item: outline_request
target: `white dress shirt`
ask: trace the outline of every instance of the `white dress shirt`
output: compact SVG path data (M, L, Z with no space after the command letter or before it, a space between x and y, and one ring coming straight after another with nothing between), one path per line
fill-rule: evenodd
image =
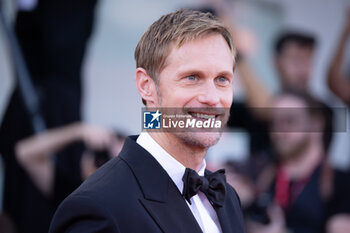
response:
M164 149L146 132L142 132L139 136L136 142L151 154L158 162L168 174L182 194L183 188L183 183L182 178L185 172L186 167L185 167L173 157ZM190 209L198 223L204 233L220 233L221 229L217 214L205 195L201 192L197 192L199 193L191 198L191 205L186 201ZM204 159L198 173L200 176L204 176L204 172L206 167L206 163Z

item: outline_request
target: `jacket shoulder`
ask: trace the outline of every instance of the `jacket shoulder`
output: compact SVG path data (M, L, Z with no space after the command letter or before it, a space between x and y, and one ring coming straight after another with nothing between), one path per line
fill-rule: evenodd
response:
M234 202L236 206L238 206L241 210L241 203L240 198L238 194L234 188L234 187L227 183L226 185L227 195L230 200Z
M50 228L49 233L70 232L74 233L85 232L89 233L96 232L110 232L115 233L120 232L117 227L118 225L107 210L94 201L90 197L78 194L70 196L64 200L58 208L52 220Z
M127 164L121 159L117 157L108 162L100 168L93 174L77 189L62 202L58 208L51 223L50 232L54 233L63 232L120 232L117 228L118 224L117 221L123 214L128 215L121 210L127 209L125 205L132 200L137 200L142 194L131 170Z

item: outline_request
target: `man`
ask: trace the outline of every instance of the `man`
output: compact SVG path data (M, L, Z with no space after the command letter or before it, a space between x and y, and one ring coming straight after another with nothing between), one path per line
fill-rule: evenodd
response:
M278 74L280 79L282 90L288 90L290 89L308 93L308 89L309 85L312 75L313 61L314 49L316 42L313 36L306 34L291 32L282 34L277 40L275 46L275 63Z
M268 122L271 116L269 109L273 104L273 96L259 80L259 78L253 71L246 60L244 52L239 51L240 55L236 65L239 72L240 79L245 89L246 95L244 103L234 102L231 108L231 115L227 126L242 128L248 131L250 135L251 145L251 154L256 157L264 157L270 152L271 144L267 133L268 129ZM309 93L309 85L312 77L313 63L316 41L312 35L296 32L286 32L279 35L274 45L274 60L278 78L282 91L290 90L294 90L305 93Z
M55 215L50 228L50 232L154 232L244 232L239 198L233 188L226 183L222 170L212 174L205 170L206 163L204 159L207 149L219 140L220 134L213 132L164 132L142 133L138 137L134 136L127 138L119 156L106 164L91 176L61 204ZM230 108L232 101L232 84L234 65L234 50L231 36L227 29L211 15L189 10L180 10L163 16L149 27L140 40L136 48L135 55L137 66L135 82L138 90L147 108L160 107L173 107L179 109L191 109L193 117L200 120L205 114L196 108L204 108L214 111L218 108Z
M309 95L291 92L285 92L276 98L272 112L271 137L276 154L277 162L275 171L271 170L271 188L270 192L275 204L280 207L271 205L267 212L270 218L265 225L251 222L246 226L253 232L287 232L286 229L296 233L311 232L324 232L324 225L327 215L326 203L330 200L333 188L333 174L329 165L326 161L327 148L330 141L325 142L324 137L324 132L330 130L331 117L328 109ZM263 180L264 183L268 184L267 180Z

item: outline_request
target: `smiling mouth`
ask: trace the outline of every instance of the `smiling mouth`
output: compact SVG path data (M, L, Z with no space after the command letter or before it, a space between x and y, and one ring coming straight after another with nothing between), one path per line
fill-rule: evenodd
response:
M192 116L194 118L198 120L204 120L204 121L209 119L213 119L213 120L218 118L221 115L219 114L209 113L193 112L189 111L188 114Z

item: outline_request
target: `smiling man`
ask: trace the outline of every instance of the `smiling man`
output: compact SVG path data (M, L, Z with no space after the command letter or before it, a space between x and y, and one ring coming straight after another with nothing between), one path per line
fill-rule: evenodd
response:
M217 143L220 138L220 132L197 132L188 130L180 132L169 131L153 132L143 132L138 136L132 136L126 139L123 150L116 159L112 160L92 175L60 205L52 222L50 232L153 232L195 233L200 232L212 233L219 232L244 232L240 203L235 190L227 184L223 169L213 173L206 170L205 154L208 148ZM234 58L235 52L231 36L226 27L211 15L189 10L180 10L163 16L149 27L140 40L136 48L135 55L137 66L135 81L137 89L141 96L146 108L170 108L177 109L199 121L204 121L210 118L226 121L227 117L225 109L229 109L232 102L232 81L235 62Z

